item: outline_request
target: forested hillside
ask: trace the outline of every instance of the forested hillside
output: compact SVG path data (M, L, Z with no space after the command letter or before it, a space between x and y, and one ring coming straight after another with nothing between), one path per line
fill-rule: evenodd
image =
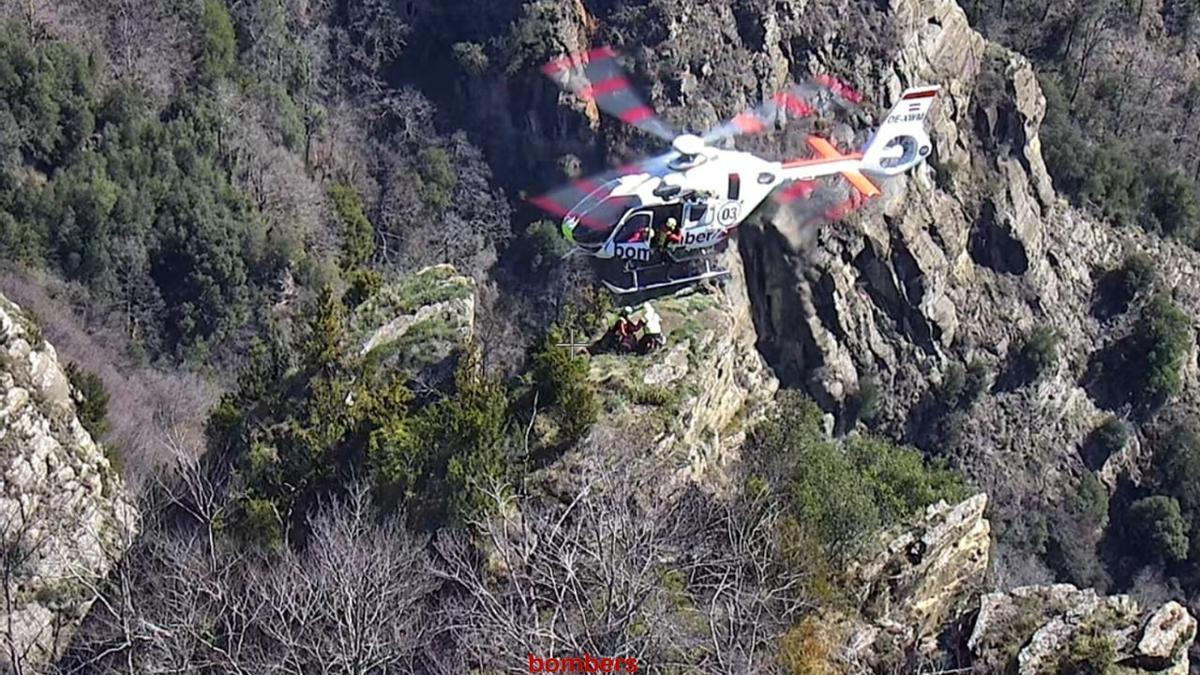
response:
M1033 59L1048 103L1042 138L1047 163L1058 189L1120 225L1138 226L1196 245L1200 223L1200 149L1194 141L1197 130L1195 114L1200 102L1200 64L1197 60L1200 15L1194 2L1179 0L1159 2L1068 2L1060 3L971 0L962 3L974 25L991 38Z
M243 4L231 8L215 0L203 3L157 3L145 10L126 3L11 3L3 33L2 181L0 188L0 247L6 260L45 269L85 289L88 312L107 319L144 358L232 364L251 336L306 302L324 285L369 287L380 275L450 261L482 278L508 235L508 205L489 185L489 171L463 135L439 136L433 107L416 90L384 86L381 72L403 48L406 30L400 11L385 3L353 9L343 17L334 7Z

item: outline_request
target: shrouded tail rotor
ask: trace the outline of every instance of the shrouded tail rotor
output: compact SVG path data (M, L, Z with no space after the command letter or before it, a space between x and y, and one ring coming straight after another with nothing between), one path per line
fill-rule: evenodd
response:
M925 159L931 151L932 147L924 122L931 105L940 90L938 86L914 88L907 90L885 118L867 147L863 157L863 171L889 176L893 176L903 173Z

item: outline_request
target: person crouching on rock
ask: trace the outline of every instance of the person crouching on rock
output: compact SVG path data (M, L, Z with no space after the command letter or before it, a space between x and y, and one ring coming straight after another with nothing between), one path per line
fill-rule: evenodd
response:
M666 340L662 333L661 318L651 304L647 302L644 306L643 319L641 323L644 327L644 333L639 343L639 352L643 354L649 353L665 346Z
M646 325L641 321L634 321L632 318L632 311L628 306L621 309L620 315L614 329L617 339L619 350L626 352L632 352L637 350L639 343L637 333Z

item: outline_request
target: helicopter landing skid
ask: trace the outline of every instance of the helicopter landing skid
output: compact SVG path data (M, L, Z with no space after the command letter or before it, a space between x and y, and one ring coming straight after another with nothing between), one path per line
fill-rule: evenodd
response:
M657 265L651 268L629 268L625 270L633 284L627 287L614 284L606 279L602 279L602 283L613 293L619 295L624 295L647 291L684 286L710 280L726 278L730 275L729 271L717 265L709 257L701 256L698 258L703 261L704 267L703 271L694 272L682 277L672 278L668 273L666 280L643 283L641 278L646 272L671 267L671 265Z

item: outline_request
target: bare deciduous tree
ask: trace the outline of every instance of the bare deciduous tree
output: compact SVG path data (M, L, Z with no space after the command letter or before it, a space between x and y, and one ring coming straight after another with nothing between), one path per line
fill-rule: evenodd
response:
M353 487L345 499L324 504L312 518L305 548L272 553L243 546L212 534L221 509L214 482L198 473L189 458L179 466L180 478L152 511L144 534L103 586L86 624L58 669L61 673L125 674L151 672L274 673L356 673L415 672L424 658L432 629L429 607L438 583L431 571L425 541L405 530L397 518L380 519L364 486Z
M308 673L318 663L322 671L360 675L385 672L412 672L432 633L428 602L438 583L432 574L424 540L407 531L396 516L379 520L366 486L356 486L345 499L324 505L310 521L311 533L304 552L285 552L268 566L260 567L252 577L253 592L261 594L266 611L255 623L266 638L259 672Z
M772 655L776 640L803 607L802 577L781 564L776 539L778 514L765 504L740 501L729 503L695 491L647 505L635 495L655 494L654 488L617 479L605 485L591 484L565 505L509 497L497 489L491 492L500 516L475 525L479 554L468 535L448 534L438 538L437 549L447 564L440 574L462 591L464 599L444 605L445 622L471 666L505 672L528 672L527 654L543 657L636 657L640 663L686 672L767 672L775 667Z

